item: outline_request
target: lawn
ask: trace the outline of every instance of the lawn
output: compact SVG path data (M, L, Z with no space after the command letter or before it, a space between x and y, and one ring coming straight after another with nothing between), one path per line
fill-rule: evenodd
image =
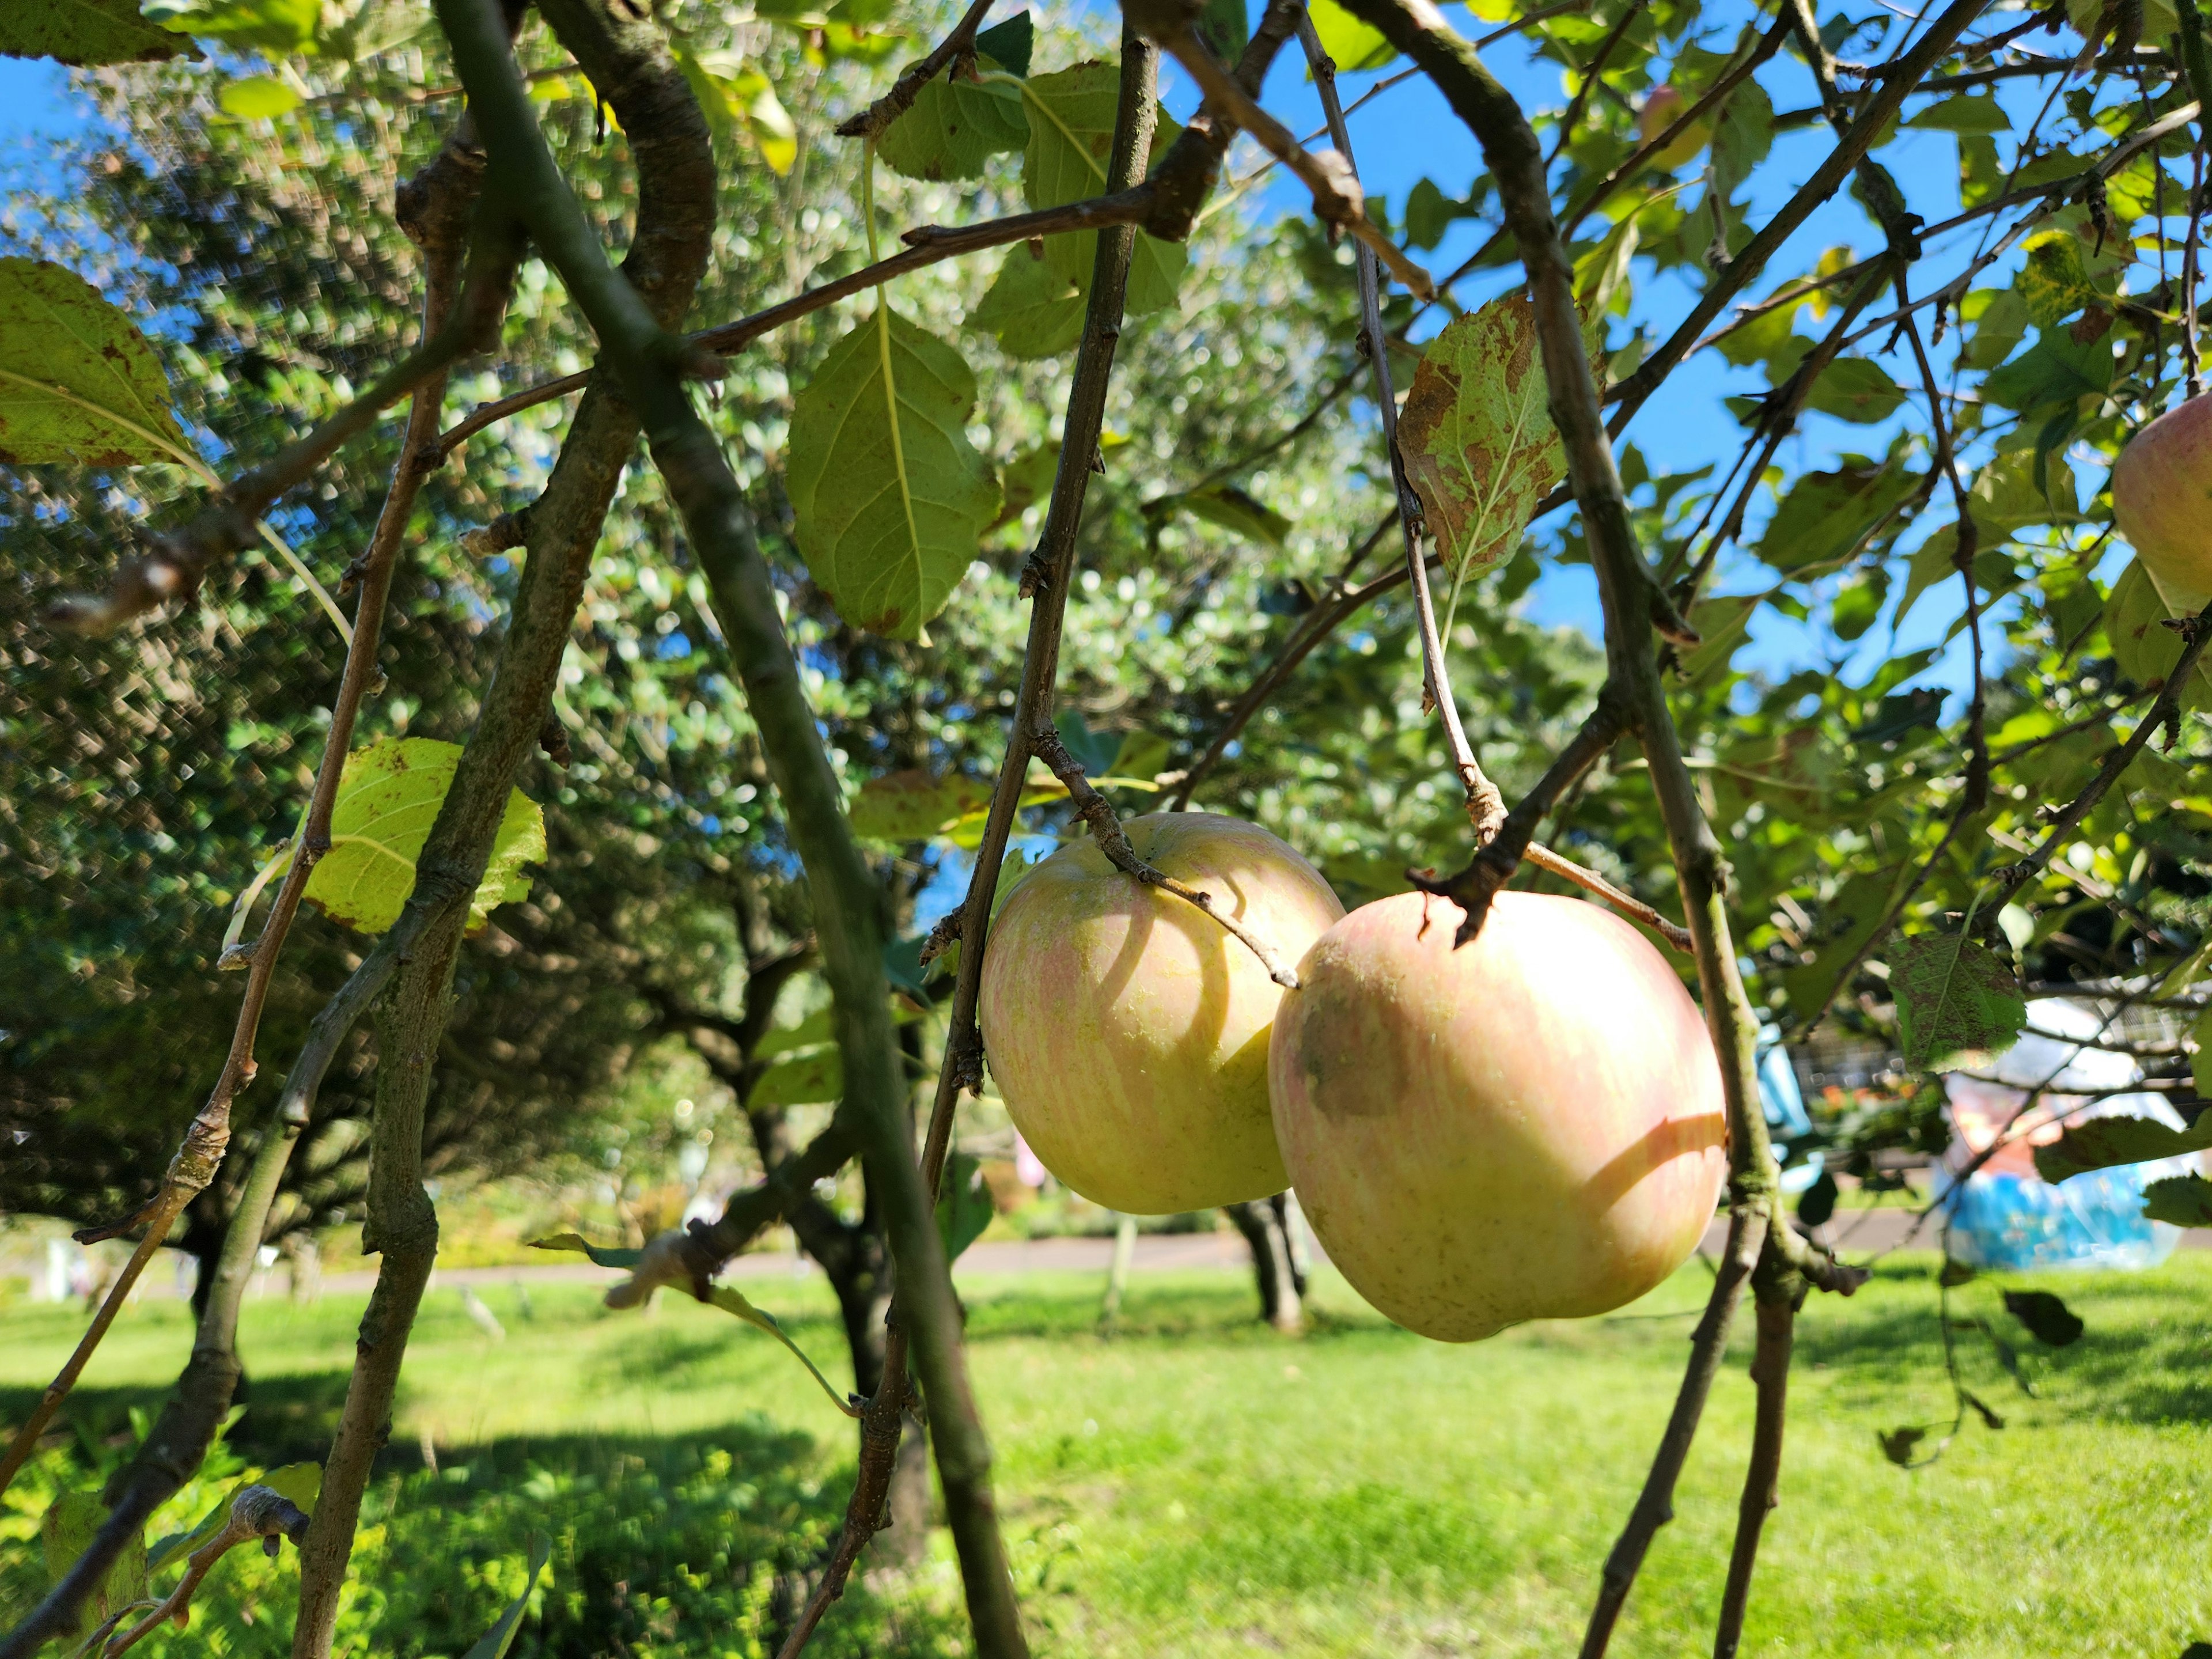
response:
M997 1449L1006 1526L1042 1655L1552 1655L1572 1650L1602 1556L1630 1503L1670 1401L1706 1272L1695 1263L1635 1310L1607 1320L1528 1327L1468 1348L1437 1346L1389 1327L1334 1279L1317 1285L1316 1329L1286 1340L1255 1322L1249 1285L1229 1273L1139 1275L1115 1334L1097 1332L1097 1280L1077 1274L964 1279L977 1383ZM1856 1299L1815 1301L1802 1321L1782 1508L1767 1530L1746 1651L1844 1656L2138 1655L2170 1659L2212 1634L2212 1253L2186 1252L2155 1273L2040 1277L2087 1321L2087 1334L2063 1352L2038 1348L1984 1280L1954 1292L1954 1316L1981 1319L2017 1353L2038 1397L2024 1395L1980 1333L1961 1336L1967 1382L2007 1422L1998 1433L1972 1421L1936 1463L1907 1472L1883 1460L1878 1431L1950 1419L1930 1257L1894 1257ZM714 1310L669 1302L647 1316L608 1315L580 1285L484 1289L509 1335L495 1345L465 1315L457 1290L434 1289L418 1330L361 1554L368 1583L346 1619L358 1653L459 1654L519 1587L526 1534L553 1532L556 1578L517 1653L745 1656L772 1642L799 1570L835 1524L852 1455L847 1429L799 1370L761 1336ZM1674 1656L1708 1645L1745 1456L1751 1401L1739 1343L1613 1650ZM251 1304L245 1334L254 1394L232 1442L254 1463L313 1455L342 1395L357 1299L333 1296L308 1309L271 1299ZM79 1392L80 1445L45 1459L38 1478L87 1483L128 1444L127 1411L155 1403L189 1344L181 1310L157 1302L129 1311ZM960 1650L951 1566L942 1540L917 1575L878 1574L824 1626L823 1654L951 1654ZM142 1651L281 1653L293 1562L241 1561L216 1617ZM0 1420L17 1418L80 1328L77 1312L0 1311ZM835 1377L842 1346L818 1282L747 1281ZM0 1585L23 1589L29 1516L18 1512ZM221 1489L204 1481L177 1510L204 1509Z

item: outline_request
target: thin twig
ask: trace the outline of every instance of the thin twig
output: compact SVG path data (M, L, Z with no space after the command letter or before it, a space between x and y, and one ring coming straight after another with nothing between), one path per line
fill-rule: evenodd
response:
M972 57L974 40L994 0L974 0L949 34L924 58L903 71L890 88L865 110L840 124L835 130L839 137L875 139L912 105L925 85L957 58Z
M1380 280L1371 251L1364 247L1355 252L1355 269L1364 321L1360 342L1371 363L1376 401L1405 546L1405 565L1413 593L1428 700L1441 714L1453 766L1462 781L1467 808L1479 845L1492 840L1506 815L1501 793L1482 769L1464 728L1451 688L1421 547L1424 508L1407 479L1397 438L1397 407L1380 306ZM1335 87L1335 70L1309 15L1300 20L1299 32L1332 138L1356 190L1358 179L1348 130Z
M0 1492L4 1492L184 1208L212 1180L228 1145L231 1104L256 1073L255 1045L276 968L315 865L328 850L335 802L361 704L376 678L382 623L398 548L425 471L422 444L437 428L447 377L441 368L418 386L383 511L362 557L356 618L323 750L292 862L247 959L248 974L225 1064L205 1103L191 1125L155 1198L126 1225L143 1224L146 1231L75 1352L0 1458ZM440 337L453 308L467 216L473 211L480 164L465 141L447 146L423 173L453 181L459 202L422 205L409 228L422 240L428 269L423 325L425 343ZM112 1236L109 1229L88 1229L91 1237Z
M270 1554L276 1553L280 1538L289 1538L297 1547L305 1534L310 1518L290 1500L268 1486L252 1484L237 1493L222 1531L187 1558L187 1570L182 1579L158 1606L128 1632L109 1641L101 1650L102 1659L116 1659L162 1625L172 1621L179 1630L188 1626L191 1595L220 1559L238 1545L260 1539Z
M1158 42L1191 73L1209 100L1218 102L1237 123L1289 167L1311 193L1316 215L1325 222L1353 234L1407 288L1424 301L1436 293L1430 274L1402 252L1365 214L1364 195L1347 158L1336 151L1308 151L1299 147L1293 135L1257 103L1197 36L1187 28L1164 33Z
M1145 884L1159 888L1202 911L1250 951L1276 983L1294 990L1299 983L1294 967L1279 951L1232 915L1217 907L1211 894L1194 888L1152 866L1135 852L1110 804L1091 785L1081 766L1068 751L1053 726L1046 722L1031 730L1031 750L1067 788L1077 811L1089 826L1101 850L1115 867Z

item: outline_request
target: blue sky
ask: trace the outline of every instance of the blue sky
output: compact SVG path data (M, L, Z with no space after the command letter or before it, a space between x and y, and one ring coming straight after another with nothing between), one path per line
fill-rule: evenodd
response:
M1412 79L1352 117L1353 143L1368 189L1401 208L1407 191L1424 175L1456 198L1480 168L1472 137L1425 81ZM1733 369L1710 350L1682 366L1627 433L1657 471L1684 471L1711 461L1725 471L1742 434L1721 402L1728 393L1764 389L1757 371ZM59 70L45 64L0 58L0 149L11 149L82 130L88 115ZM1956 158L1948 134L1908 133L1883 156L1905 185L1915 209L1933 222L1956 210ZM1755 295L1829 246L1847 242L1869 252L1875 237L1857 207L1841 196L1814 214L1748 293ZM1777 137L1773 155L1753 188L1753 222L1772 210L1828 151L1826 129L1816 125ZM1802 625L1762 609L1741 662L1779 677L1834 649ZM1780 458L1794 470L1826 465L1846 449L1879 454L1893 427L1854 427L1809 414ZM1597 630L1595 584L1587 568L1548 570L1526 601L1538 620ZM1485 58L1530 109L1559 106L1566 95L1559 69L1511 40L1489 50ZM1295 48L1284 55L1266 91L1268 106L1302 134L1320 125L1319 104ZM1853 656L1867 665L1895 650L1939 643L1958 613L1954 604L1924 599L1893 647L1884 627L1870 631ZM1655 313L1661 334L1695 299L1691 287L1674 277L1656 278L1640 270L1638 305ZM1814 97L1809 75L1786 52L1759 73L1777 110L1802 107ZM1457 264L1488 227L1462 221L1425 262L1438 273ZM1723 591L1752 591L1770 580L1746 555L1723 561L1718 586ZM1923 678L1960 690L1970 675L1962 639ZM1276 211L1304 211L1304 191L1279 169L1262 198ZM1195 106L1194 92L1170 64L1163 91L1179 114ZM1374 72L1342 78L1347 103L1380 77ZM1893 360L1892 374L1909 385L1910 371Z

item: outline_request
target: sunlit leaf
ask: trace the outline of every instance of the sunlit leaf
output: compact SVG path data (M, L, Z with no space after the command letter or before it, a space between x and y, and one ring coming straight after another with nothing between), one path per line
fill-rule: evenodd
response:
M583 1253L598 1266L630 1271L637 1267L644 1254L642 1250L596 1246L575 1232L565 1232L528 1242L527 1248Z
M881 134L877 154L895 171L911 178L930 180L970 179L981 175L991 155L1023 149L1029 139L1029 128L1021 88L1002 82L949 79L941 75L925 83L912 105Z
M1381 32L1333 0L1312 0L1308 11L1323 48L1340 72L1350 72L1380 68L1394 61L1398 54Z
M1888 951L1892 988L1897 1000L1901 1048L1909 1066L1936 1071L1955 1069L1973 1053L2001 1050L2010 1046L2027 1021L2027 1009L2012 970L1988 947L1962 934L1924 934L1904 940Z
M386 738L349 754L345 763L332 815L330 849L316 865L304 891L331 917L362 933L381 933L397 921L414 886L417 859L453 782L463 751L460 745L430 739ZM511 789L483 879L471 902L468 932L481 932L493 908L527 896L532 884L524 867L546 860L547 845L543 811L518 789Z
M839 1395L811 1360L783 1329L774 1316L759 1309L732 1287L719 1284L711 1290L707 1301L774 1337L805 1365L837 1409L850 1418L860 1416L860 1407Z
M1407 475L1421 500L1429 527L1455 589L1468 579L1512 554L1544 494L1565 475L1564 450L1552 421L1533 308L1525 296L1498 299L1450 323L1431 343L1413 380L1401 419L1398 435Z
M1217 484L1155 498L1144 505L1147 520L1157 523L1182 511L1253 541L1280 552L1293 527L1292 521L1269 508L1243 490L1231 485Z
M95 1491L59 1493L40 1522L40 1535L49 1584L58 1583L89 1546L109 1515L109 1506ZM148 1595L148 1570L145 1539L142 1529L136 1532L83 1604L71 1633L83 1634Z
M838 1100L844 1091L842 1054L834 1044L782 1058L766 1069L746 1096L745 1104L751 1109L822 1103Z
M505 1659L550 1559L552 1546L550 1535L541 1532L531 1534L529 1560L523 1589L483 1638L470 1649L465 1659Z
M1030 79L1023 88L1030 132L1024 159L1023 184L1029 207L1038 210L1105 193L1119 92L1120 70L1114 64L1092 62ZM1188 260L1184 246L1139 234L1128 274L1126 308L1129 316L1141 316L1171 306ZM1096 231L1057 234L1044 239L1046 261L1065 278L1087 293L1095 264ZM1161 109L1147 167L1173 142L1181 126Z
M2080 242L2069 233L2060 230L2032 239L2027 246L2027 259L2014 284L2027 308L2029 318L2039 329L2051 330L2100 297L2084 267Z
M156 61L178 57L197 58L200 54L191 42L143 17L137 0L17 0L0 9L0 57L51 58L72 67L88 67L121 63Z
M1905 392L1879 365L1863 358L1838 358L1814 381L1806 398L1808 407L1818 412L1854 423L1874 424L1887 420L1905 402Z
M70 462L107 467L175 459L185 444L171 413L168 385L151 348L130 318L75 273L47 261L0 258L0 465Z
M1802 579L1815 574L1850 554L1863 537L1910 496L1916 480L1899 465L1848 455L1834 471L1804 473L1798 477L1769 522L1758 546L1760 557L1775 568Z
M957 349L894 313L879 297L877 312L837 341L795 401L788 439L787 485L800 548L814 580L852 625L897 638L915 638L944 605L975 558L980 537L996 514L1000 495L991 470L967 438L966 424L977 395L974 374Z
M219 105L228 113L243 119L270 118L288 113L301 104L301 95L289 84L273 76L256 76L226 82L218 96Z
M143 0L143 14L164 27L182 33L217 40L232 47L283 54L313 51L321 25L321 0Z
M953 773L937 779L915 769L881 775L865 782L847 814L855 835L866 839L897 842L927 840L944 831L952 822L987 806L994 793L990 783Z

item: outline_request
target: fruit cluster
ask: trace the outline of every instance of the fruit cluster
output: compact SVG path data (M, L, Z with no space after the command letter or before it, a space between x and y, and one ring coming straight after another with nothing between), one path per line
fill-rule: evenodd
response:
M1626 921L1578 899L1501 893L1477 939L1455 951L1456 907L1416 893L1386 898L1347 914L1314 866L1264 829L1221 816L1158 813L1124 826L1140 858L1194 887L1298 962L1297 989L1282 990L1249 951L1194 906L1124 875L1088 840L1066 846L1021 881L994 927L983 970L981 1019L992 1072L1015 1123L1048 1169L1083 1196L1121 1212L1162 1214L1262 1197L1293 1187L1328 1258L1374 1306L1411 1329L1443 1340L1475 1340L1524 1319L1594 1316L1641 1297L1686 1260L1712 1216L1727 1168L1720 1068L1698 1008L1668 963Z

